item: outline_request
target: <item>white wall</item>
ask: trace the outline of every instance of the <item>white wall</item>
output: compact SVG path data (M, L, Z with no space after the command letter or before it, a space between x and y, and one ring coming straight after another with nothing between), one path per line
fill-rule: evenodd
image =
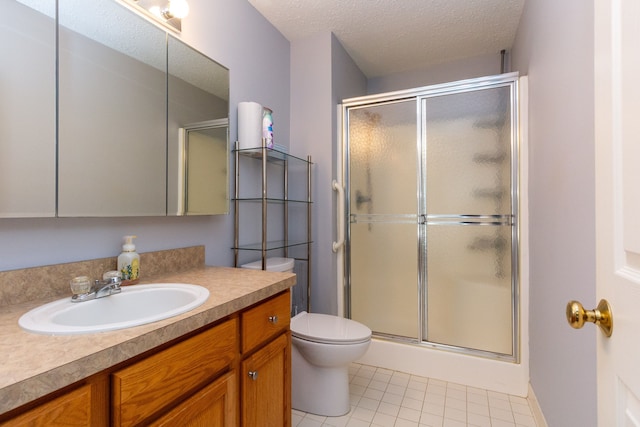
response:
M565 319L565 304L573 298L589 306L595 306L594 156L593 37L593 3L582 0L539 0L526 2L512 55L513 69L529 75L530 237L530 370L531 384L550 426L596 426L595 328L572 331Z
M324 32L291 43L291 132L292 138L291 152L300 156L311 155L314 163L314 171L312 192L314 203L312 208L313 240L312 290L311 303L312 311L337 314L336 260L332 250L332 242L335 237L335 199L331 186L332 180L336 175L337 131L336 105L344 98L365 94L367 80L331 33Z
M122 235L137 234L137 249L143 252L202 244L206 245L206 263L213 265L231 265L233 261L233 214L223 216L203 217L95 218L0 219L0 270L7 270L103 257L115 256L120 252ZM191 12L183 23L183 39L205 54L231 69L230 108L230 137L233 142L236 137L237 102L251 99L273 108L279 139L289 141L289 42L246 1L208 0L190 0Z
M331 153L332 135L331 131L332 111L330 102L331 84L331 33L320 33L291 43L291 117L292 153L301 156L311 155L313 163L312 196L314 203L312 207L312 260L310 308L314 312L332 312L332 293L326 275L331 265L326 253L330 230L330 194L327 190L326 180L330 174L332 160Z
M367 94L375 94L406 89L410 89L434 84L443 83L472 78L499 74L501 67L501 56L498 51L494 54L488 54L435 65L427 69L404 72L394 74L370 79L367 84Z

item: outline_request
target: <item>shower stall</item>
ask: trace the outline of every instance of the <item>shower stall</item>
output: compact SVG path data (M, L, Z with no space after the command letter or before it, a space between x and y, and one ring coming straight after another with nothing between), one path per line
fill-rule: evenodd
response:
M519 362L518 162L518 75L512 73L346 100L342 104L343 138L343 183L345 190L344 310L347 316L370 327L378 339L434 349L440 349L502 361Z

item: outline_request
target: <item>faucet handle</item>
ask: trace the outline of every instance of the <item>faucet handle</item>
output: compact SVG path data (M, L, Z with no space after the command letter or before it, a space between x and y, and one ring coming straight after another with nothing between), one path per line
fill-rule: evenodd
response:
M91 290L92 286L92 282L88 276L79 276L70 280L70 287L72 292L74 296L77 295L88 294Z
M112 270L105 272L103 275L103 279L104 283L108 283L120 285L122 281L120 272L116 270Z

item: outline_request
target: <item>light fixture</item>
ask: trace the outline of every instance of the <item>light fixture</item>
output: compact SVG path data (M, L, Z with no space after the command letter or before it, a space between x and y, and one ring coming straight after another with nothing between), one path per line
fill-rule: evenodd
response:
M142 10L148 15L165 25L177 31L181 31L181 20L187 16L189 12L189 5L187 0L124 0L136 6L137 9Z
M185 18L189 12L189 6L186 0L169 0L166 10L165 8L162 13L165 18L168 19L176 18L181 19Z
M166 20L175 19L182 19L188 15L189 10L189 6L186 0L169 0L166 6L162 7L158 5L155 5L149 8L149 11L155 16Z

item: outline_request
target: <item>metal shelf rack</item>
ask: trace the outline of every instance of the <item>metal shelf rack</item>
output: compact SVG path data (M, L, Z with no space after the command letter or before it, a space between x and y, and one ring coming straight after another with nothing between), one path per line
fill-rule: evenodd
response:
M263 270L266 270L266 259L271 251L280 251L288 258L291 250L296 249L297 257L292 257L297 261L307 262L306 275L306 310L310 312L311 266L312 235L311 226L312 197L311 190L312 164L311 155L304 159L267 146L264 138L260 147L250 148L238 148L237 141L233 150L235 164L234 219L234 266L239 267L240 252L245 251L259 252ZM259 204L261 214L261 236L249 236L249 243L241 242L240 210L247 204ZM241 159L249 159L248 163L257 162L261 178L261 194L241 194L240 179L244 167L256 167L249 165L241 165ZM282 232L274 239L268 235L268 210L269 205L282 205ZM290 238L290 228L299 224L290 224L290 210L295 207L306 207L306 233L296 233L296 238ZM306 190L297 192L296 197L290 197L290 182L295 179L299 182L303 170L306 182ZM275 185L281 193L275 196L267 191ZM273 173L279 174L278 182L273 183ZM292 169L298 173L292 177Z

